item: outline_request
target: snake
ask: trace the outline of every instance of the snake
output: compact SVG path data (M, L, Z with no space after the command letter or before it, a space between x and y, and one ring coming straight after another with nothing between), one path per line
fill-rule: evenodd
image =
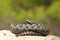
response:
M10 29L12 33L17 34L19 34L25 36L47 36L49 34L49 30L47 28L40 24L36 24L36 23L30 20L26 20L27 24L12 24L10 25L11 29Z

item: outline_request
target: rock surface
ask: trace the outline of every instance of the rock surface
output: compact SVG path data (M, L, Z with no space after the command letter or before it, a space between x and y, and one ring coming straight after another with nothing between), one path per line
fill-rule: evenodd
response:
M16 37L16 35L12 33L8 30L0 30L0 40L60 40L60 38L56 36L51 35L45 36L20 36Z

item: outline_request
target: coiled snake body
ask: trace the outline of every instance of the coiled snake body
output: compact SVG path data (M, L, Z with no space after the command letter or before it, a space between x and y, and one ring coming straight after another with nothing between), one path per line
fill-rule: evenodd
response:
M39 36L47 36L49 34L49 30L47 29L45 29L47 28L40 24L37 24L29 20L26 20L27 24L15 24L17 25L12 24L10 25L11 29L11 33L12 32L16 34L20 34L26 36L26 35Z

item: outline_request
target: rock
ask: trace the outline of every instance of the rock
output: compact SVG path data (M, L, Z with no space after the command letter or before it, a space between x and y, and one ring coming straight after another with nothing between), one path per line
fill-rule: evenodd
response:
M49 36L46 36L47 40L60 40L60 38L56 36L51 35L47 35Z
M0 40L60 40L60 38L56 36L51 35L45 36L19 36L21 35L17 36L11 32L9 31L11 30L0 30Z
M45 37L43 36L21 36L17 37L18 39L25 40L60 40L60 38L56 36L50 35L46 36Z
M16 40L16 36L8 30L0 30L0 40Z

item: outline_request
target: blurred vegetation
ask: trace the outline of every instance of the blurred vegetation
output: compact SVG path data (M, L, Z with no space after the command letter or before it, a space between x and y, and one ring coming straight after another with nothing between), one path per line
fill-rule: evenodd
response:
M23 22L27 19L30 19L36 21L37 23L41 22L42 24L42 22L46 24L46 23L50 21L57 22L57 23L60 22L60 0L0 0L0 24L3 23L7 24L5 23L9 24L7 23L11 24L9 23L25 23Z

